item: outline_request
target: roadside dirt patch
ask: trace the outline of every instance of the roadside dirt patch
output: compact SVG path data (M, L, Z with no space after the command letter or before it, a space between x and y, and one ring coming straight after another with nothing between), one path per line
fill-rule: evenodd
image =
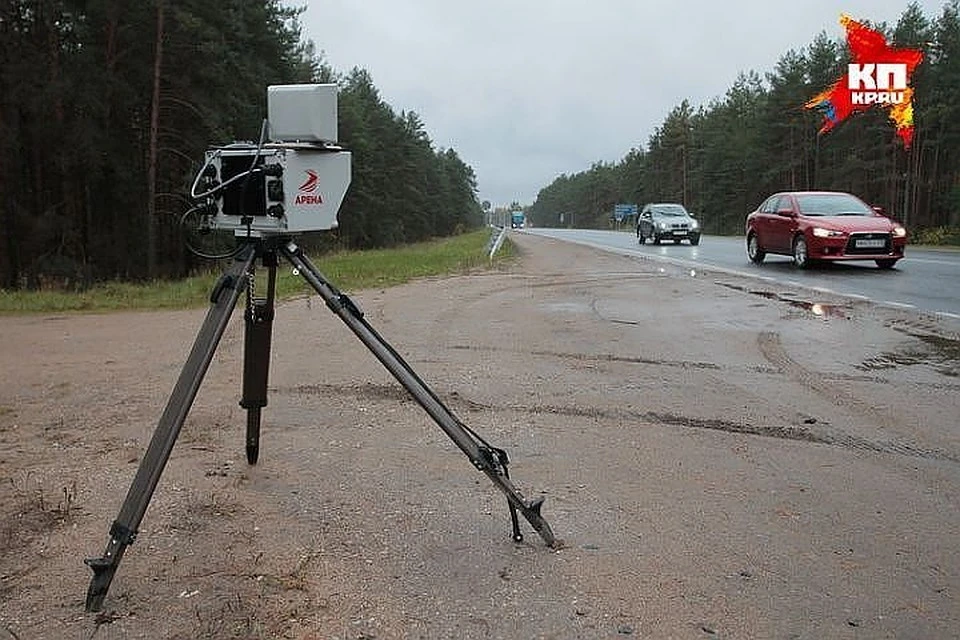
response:
M960 626L960 384L956 378L957 331L942 321L798 290L763 296L761 286L726 275L684 270L522 234L513 234L523 256L510 271L433 279L353 295L369 319L466 424L511 455L511 476L527 497L546 496L543 513L567 547L548 550L523 521L525 542L513 544L505 499L316 297L279 305L259 465L247 466L243 450L244 411L238 406L242 368L242 316L235 313L142 524L99 615L82 609L90 574L82 559L99 555L205 311L0 318L0 639L55 638L660 638L951 638ZM812 304L829 304L836 314L812 314Z

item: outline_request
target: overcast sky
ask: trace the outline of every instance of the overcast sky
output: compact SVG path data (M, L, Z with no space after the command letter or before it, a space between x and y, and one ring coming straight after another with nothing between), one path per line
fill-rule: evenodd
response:
M383 99L397 111L417 111L437 148L453 148L477 174L480 198L496 205L532 204L540 190L560 175L585 171L595 161L618 162L632 147L643 147L670 110L686 98L696 107L724 94L741 71L769 72L786 50L807 47L821 30L836 39L844 36L838 21L842 11L862 20L895 24L907 6L906 0L671 0L655 2L632 0L314 0L303 15L304 36L312 40L334 70L346 72L355 67L367 68ZM938 17L944 3L938 0L918 2L928 18Z

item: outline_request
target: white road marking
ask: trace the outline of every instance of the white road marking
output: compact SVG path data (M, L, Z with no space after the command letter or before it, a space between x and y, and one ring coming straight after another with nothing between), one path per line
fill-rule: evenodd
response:
M871 298L862 294L846 293L820 287L815 287L792 279L781 281L774 277L762 275L755 272L746 272L741 270L714 265L705 265L694 260L690 260L663 255L663 247L660 253L652 253L637 248L619 247L612 245L574 239L552 236L545 234L541 236L563 241L572 242L604 251L666 262L681 267L699 267L711 272L718 272L773 283L781 283L803 289L813 290L823 293L853 300L912 310L919 310L916 306L912 304L889 301L875 301ZM934 310L924 311L938 317L953 319L960 319L960 314ZM908 258L912 261L952 265L957 264L952 262L934 259L920 258ZM664 274L664 269L659 272Z
M945 265L950 266L957 267L958 263L955 261L950 261L938 259L924 258L906 257L901 260L904 262L920 262L924 263Z

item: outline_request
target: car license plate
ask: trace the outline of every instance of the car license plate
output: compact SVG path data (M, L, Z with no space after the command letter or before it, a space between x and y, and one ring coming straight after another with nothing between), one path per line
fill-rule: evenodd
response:
M859 239L855 241L855 246L858 248L884 248L886 243L884 239Z

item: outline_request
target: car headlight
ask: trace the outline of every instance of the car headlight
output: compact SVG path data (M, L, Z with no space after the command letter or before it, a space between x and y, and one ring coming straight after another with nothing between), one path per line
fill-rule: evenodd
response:
M841 231L819 228L815 227L812 231L813 235L817 237L823 238L836 237L840 237L845 235L845 233Z
M691 219L691 229L695 230L699 228L699 224L697 220L695 219Z
M898 225L894 227L892 232L894 237L902 238L907 235L906 229L902 226Z

